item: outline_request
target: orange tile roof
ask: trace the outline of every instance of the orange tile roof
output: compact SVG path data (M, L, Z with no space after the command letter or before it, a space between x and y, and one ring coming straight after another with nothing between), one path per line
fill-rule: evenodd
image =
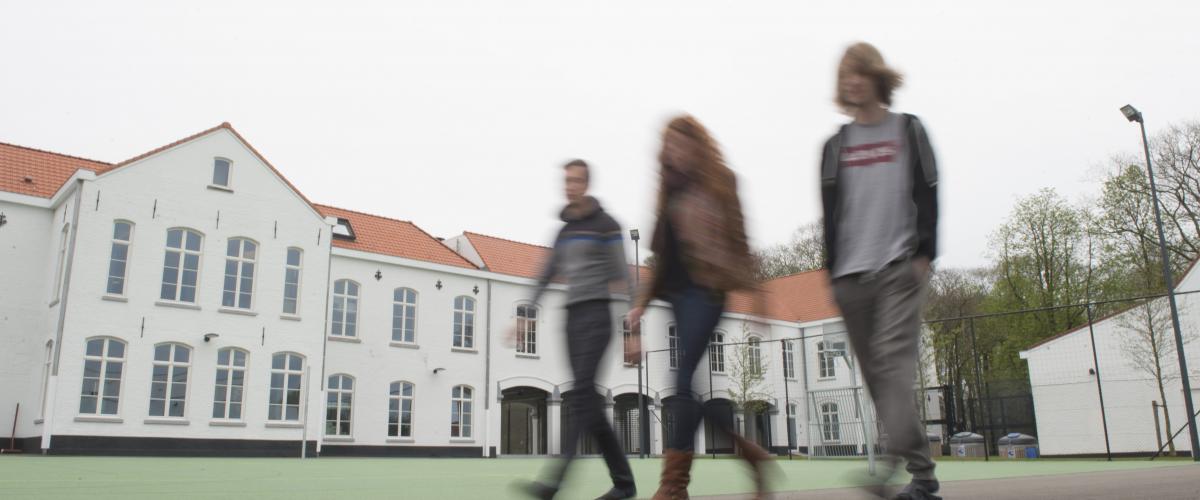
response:
M767 318L786 321L805 322L837 317L841 314L833 300L827 271L822 269L799 273L769 280L761 284L761 298L754 297L754 292L744 291L736 291L727 298L727 309L731 312L760 315L764 313L755 311L756 300L761 300Z
M549 247L520 242L471 232L463 232L465 236L481 258L485 269L493 272L526 278L535 279L539 276L546 261L553 250Z
M332 244L337 247L412 259L458 267L477 269L474 265L411 222L358 212L325 205L315 205L319 212L326 216L348 219L356 237L354 240L335 238Z
M0 143L0 190L26 195L44 198L50 198L79 169L90 170L98 174L113 169L113 164L4 143Z

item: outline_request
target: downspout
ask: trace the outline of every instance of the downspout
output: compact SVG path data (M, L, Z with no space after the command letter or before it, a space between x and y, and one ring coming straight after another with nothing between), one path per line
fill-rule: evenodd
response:
M53 285L60 287L57 294L58 298L58 318L55 335L54 356L51 373L46 393L43 397L56 396L46 403L47 410L43 418L43 433L41 447L44 455L50 449L54 412L57 390L58 374L62 348L68 299L68 294L79 226L80 209L84 179L79 179L76 187L72 217L72 226L69 232L70 239L68 252L63 265L63 281Z
M325 377L328 342L328 336L324 330L329 324L331 285L330 281L332 269L332 246L333 236L332 227L336 224L336 220L332 223L326 218L326 226L331 229L331 233L327 243L329 250L327 254L327 274L324 288L325 292L325 308L324 319L320 327L320 332L322 340L322 349L320 379L320 390L324 392L325 386ZM320 456L323 440L320 434L316 437L316 445L315 450L318 457ZM307 430L309 423L306 417L304 425ZM310 398L307 404L311 404L311 398L309 393L305 395ZM310 380L308 392L311 392L312 385ZM318 234L318 240L323 233L320 230ZM307 443L302 444L306 449Z
M484 424L485 434L483 444L481 451L482 456L486 458L490 457L489 448L490 439L491 409L490 383L491 377L490 367L491 365L491 353L492 343L491 339L492 329L492 280L487 278L486 283L487 298L486 307L485 340L485 379L484 383L485 425Z
M801 364L802 374L801 376L802 394L801 398L802 404L796 406L804 409L805 421L800 423L798 415L796 417L798 429L804 429L806 432L806 440L808 444L806 451L807 457L811 459L813 455L811 429L807 428L809 416L808 400L809 396L809 390L807 376L808 372L806 334L806 329L800 326Z

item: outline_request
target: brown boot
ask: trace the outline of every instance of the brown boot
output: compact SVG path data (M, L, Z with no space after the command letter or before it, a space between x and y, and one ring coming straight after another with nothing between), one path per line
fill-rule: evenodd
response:
M769 453L758 445L745 439L744 437L735 435L734 438L737 448L737 455L745 461L752 469L752 475L756 490L755 499L761 499L765 498L767 493L766 476L767 468L774 465L770 457Z
M687 491L690 480L690 470L693 458L693 452L668 449L664 454L663 470L660 482L660 487L654 495L652 500L685 500L689 498Z

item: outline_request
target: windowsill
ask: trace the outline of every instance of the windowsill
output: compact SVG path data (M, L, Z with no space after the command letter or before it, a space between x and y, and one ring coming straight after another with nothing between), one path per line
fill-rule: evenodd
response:
M57 299L53 299L48 305L48 308L52 308L60 303L60 299L56 298Z
M162 418L148 418L143 421L144 424L151 425L180 425L185 426L190 425L190 421L183 418L168 418L164 417Z
M820 381L832 381L836 380L836 376L832 376L830 377L819 377L815 380Z
M475 439L473 438L450 438L449 441L451 443L475 443Z
M115 416L82 415L74 417L75 422L105 423L114 423L119 424L124 422L123 418Z
M101 299L106 301L121 302L128 302L128 298L124 296L120 295L108 294L104 294L106 295L102 295Z
M518 358L533 359L540 359L540 355L536 354L522 353L517 353L514 355Z
M304 427L304 424L299 422L267 422L264 427L271 428L290 428L299 429Z
M725 372L715 372L714 370L713 375L723 376L727 377L729 375Z
M42 418L37 418L39 419L35 419L33 422L34 425L40 425L44 423L44 419Z
M403 444L408 444L415 443L415 440L412 438L389 438L385 441L388 443Z
M284 320L293 321L301 321L301 317L296 315L282 314L281 313L280 318L280 319Z
M222 313L238 315L251 316L257 316L258 314L256 311L245 309L234 308L222 306L217 309L218 312Z
M356 337L351 337L339 336L327 335L328 340L337 342L356 343L360 343L363 341Z
M213 420L209 422L209 426L214 427L246 427L247 424L243 421L221 420Z
M232 189L226 186L217 185L213 184L210 184L206 187L211 190L223 191L224 192L233 193Z
M323 439L324 442L339 443L353 443L355 438L347 436L325 436Z
M158 306L176 308L195 310L201 310L201 308L198 304L184 302L161 300L162 299L155 301L155 305Z
M409 349L419 349L420 347L417 343L399 342L393 342L395 341L389 343L390 346L393 347Z
M450 352L455 352L471 354L478 354L478 350L471 348L466 348L452 347Z

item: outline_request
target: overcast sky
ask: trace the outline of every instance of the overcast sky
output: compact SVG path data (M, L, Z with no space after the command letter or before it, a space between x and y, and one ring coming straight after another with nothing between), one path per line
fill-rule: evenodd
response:
M907 77L894 109L921 115L930 130L942 169L941 265L982 265L988 260L988 236L1006 217L1015 199L1049 185L1074 200L1095 192L1096 171L1112 154L1141 148L1137 131L1117 110L1128 102L1142 109L1152 133L1172 121L1200 118L1200 37L1196 33L1200 2L1062 1L1010 2L645 2L496 1L492 2L19 2L4 0L0 5L0 141L107 161L120 161L227 120L313 201L412 221L444 238L468 230L530 242L549 243L562 200L559 164L572 157L585 158L595 166L593 191L624 226L650 230L658 139L664 121L677 112L693 113L713 131L738 175L750 236L757 246L785 241L797 226L819 217L818 149L844 118L832 104L835 65L844 47L856 40L871 41Z

